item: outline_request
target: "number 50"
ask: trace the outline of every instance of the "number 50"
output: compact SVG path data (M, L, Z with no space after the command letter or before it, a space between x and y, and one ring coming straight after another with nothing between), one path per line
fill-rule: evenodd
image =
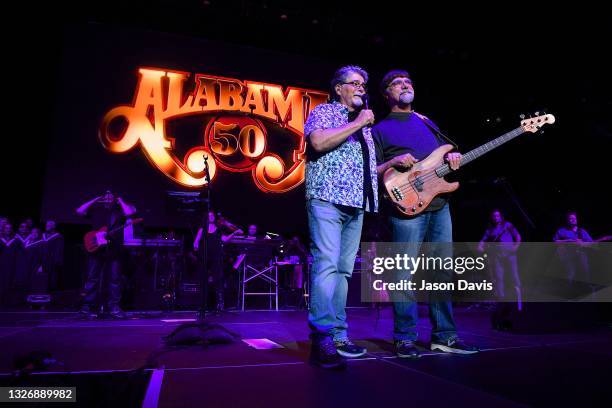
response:
M228 132L238 128L238 124L224 124L215 120L213 127L213 137L210 141L210 146L212 151L217 154L227 156L234 154L238 149L245 157L252 158L256 158L262 155L264 152L266 144L265 136L262 130L257 125L246 125L240 129L238 136Z

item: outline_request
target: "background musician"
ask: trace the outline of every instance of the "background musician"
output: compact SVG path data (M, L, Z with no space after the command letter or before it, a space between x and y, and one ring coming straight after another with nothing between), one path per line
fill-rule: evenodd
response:
M505 277L508 271L512 279L518 300L521 298L521 284L516 253L521 242L521 236L512 223L506 221L500 210L494 209L490 215L489 225L480 241L479 248L481 252L485 250L486 243L499 243L487 246L487 252L494 267L493 281L497 298L501 300L506 297L505 284Z
M121 255L123 239L123 229L119 228L113 234L105 234L108 243L89 255L86 282L82 291L83 302L80 312L86 314L90 314L96 302L102 305L101 296L103 285L108 288L107 304L110 315L115 318L121 318L125 316L119 305L121 298ZM136 213L136 207L125 202L121 197L117 197L109 190L102 195L86 202L76 209L76 213L80 216L88 218L95 230L105 227L110 231L122 225Z
M589 243L594 241L587 231L579 226L576 212L572 211L566 213L565 221L566 225L558 229L553 238L553 242L562 243L558 248L558 253L561 261L566 273L569 287L571 288L575 287L577 275L582 280L590 284L591 283L589 267L588 261L588 257L582 247L585 243Z
M216 310L221 312L224 308L224 294L225 282L223 270L223 250L222 243L232 239L234 236L243 234L243 230L235 229L228 235L222 234L222 226L219 220L213 211L209 211L208 216L208 228L206 236L204 237L203 230L206 223L203 221L197 232L193 245L194 249L198 255L199 267L199 271L203 270L204 251L207 250L206 255L207 260L206 265L208 275L208 279L212 282L216 297Z

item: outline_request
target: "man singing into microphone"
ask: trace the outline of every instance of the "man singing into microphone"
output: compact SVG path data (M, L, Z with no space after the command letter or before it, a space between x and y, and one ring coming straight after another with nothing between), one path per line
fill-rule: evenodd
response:
M436 125L424 116L413 111L414 88L409 73L402 70L395 70L387 73L381 83L381 91L391 111L388 116L372 129L378 165L378 173L381 177L388 168L409 169L416 162L425 158L440 145L445 143ZM415 256L422 242L435 242L448 243L436 247L440 253L434 254L443 257L452 256L452 224L447 198L437 196L425 211L414 217L406 217L389 206L384 206L392 228L393 241L409 243L407 251ZM476 353L477 349L464 343L457 336L450 296L430 296L429 312L432 324L431 349L445 352L467 354ZM394 335L396 354L400 357L419 358L419 352L414 343L417 338L417 327L418 315L417 304L412 292L392 293L394 316ZM456 170L460 164L461 154L454 152L447 155L446 159L452 169ZM443 269L435 272L434 279L444 281L452 280L452 271ZM410 273L402 270L399 279L410 279Z
M309 325L312 331L311 362L325 368L344 367L344 357L353 358L363 356L367 350L351 342L347 336L346 305L348 283L347 279L351 277L360 240L364 211L377 211L377 180L375 150L369 127L374 121L374 114L363 104L368 76L362 68L355 66L346 66L337 70L331 82L332 103L319 105L310 113L304 128L307 145L306 184L306 205L308 216L313 262L311 274L311 301L309 315Z

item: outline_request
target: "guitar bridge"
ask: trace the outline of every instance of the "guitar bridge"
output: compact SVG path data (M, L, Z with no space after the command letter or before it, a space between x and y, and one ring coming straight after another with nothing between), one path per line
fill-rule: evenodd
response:
M398 187L393 187L391 190L392 194L396 201L400 201L403 200L404 197L402 193L399 189Z

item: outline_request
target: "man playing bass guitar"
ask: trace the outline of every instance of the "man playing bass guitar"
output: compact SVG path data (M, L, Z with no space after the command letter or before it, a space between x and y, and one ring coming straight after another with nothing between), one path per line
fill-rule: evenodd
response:
M373 127L372 132L376 149L377 171L380 178L389 168L406 169L410 168L417 162L424 159L437 148L444 144L437 126L427 118L413 111L414 88L409 73L402 70L394 70L386 74L381 83L381 91L391 111L387 117ZM425 210L412 217L405 216L387 204L385 210L391 226L394 242L413 243L407 247L418 250L416 246L423 242L437 242L448 243L452 242L452 225L448 202L444 196L437 196ZM471 354L479 351L474 347L466 344L458 338L450 298L442 298L430 299L429 309L432 325L431 350L454 353ZM413 294L404 292L392 296L394 315L394 337L396 354L400 357L415 358L420 354L416 347L418 314L416 301ZM460 166L461 153L447 153L446 161L454 171ZM437 279L443 281L452 280L452 271L441 270L435 272ZM442 244L441 251L451 250L450 245ZM405 278L410 280L410 273L405 270ZM453 254L435 254L445 257Z

